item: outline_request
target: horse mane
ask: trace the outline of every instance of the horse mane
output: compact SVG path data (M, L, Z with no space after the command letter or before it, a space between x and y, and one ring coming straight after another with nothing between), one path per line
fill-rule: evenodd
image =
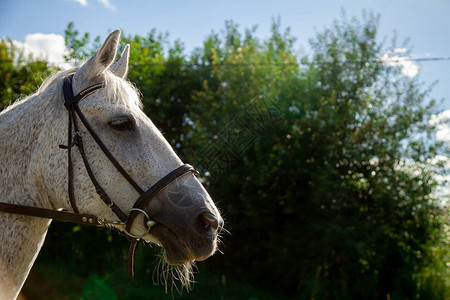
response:
M56 84L63 78L71 75L75 73L79 68L71 68L71 69L60 71L52 75L43 81L43 82L38 89L34 95L38 95L45 91L45 90L51 86Z

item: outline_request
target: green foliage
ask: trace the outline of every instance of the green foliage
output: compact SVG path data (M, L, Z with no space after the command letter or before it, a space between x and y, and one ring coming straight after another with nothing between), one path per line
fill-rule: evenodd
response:
M82 293L79 299L88 300L114 300L118 298L115 292L112 287L107 284L105 280L101 278L96 274L91 274L87 279Z
M81 61L85 60L94 54L95 50L99 50L99 36L95 39L93 47L89 49L90 43L89 33L86 33L79 37L79 31L75 29L73 22L70 22L67 27L65 31L65 42L66 46L69 50L69 54L64 56L67 61Z
M181 42L169 43L167 35L152 31L147 36L124 36L122 42L131 44L129 79L141 90L144 109L185 161L193 163L202 171L205 184L223 212L230 235L225 234L221 248L225 255L217 255L200 264L201 273L198 286L208 285L180 298L241 299L293 298L298 299L405 299L444 299L450 292L448 218L440 198L434 194L437 183L430 160L438 154L446 155L448 150L433 139L435 129L428 121L435 108L419 80L403 76L399 68L381 62L380 57L390 49L377 41L378 18L368 14L360 20L342 18L310 40L311 56L298 58L289 29L283 30L279 20L274 20L270 37L265 40L256 39L255 28L241 32L238 25L229 20L221 33L211 33L200 48L186 56ZM68 268L86 279L93 269L103 272L91 280L95 289L112 287L119 299L151 297L164 300L163 287L156 291L142 287L150 284L151 270L158 260L148 248L138 252L136 278L145 278L133 284L125 278L126 245L119 235L63 224L53 224L39 259L43 264L52 261L68 261ZM84 59L99 47L98 38L91 44L87 33L80 36L71 22L66 31L66 43L71 50L70 59ZM253 286L245 292L246 284Z
M4 40L0 38L0 111L15 100L30 94L36 90L45 78L49 76L51 72L55 70L55 68L48 65L46 61L35 59L30 56L26 56L21 49L14 45L12 41L8 39Z
M290 296L320 299L374 299L394 295L398 298L428 297L428 290L434 290L433 297L438 298L449 291L448 280L437 274L432 279L441 289L436 290L422 285L425 275L432 244L436 245L441 239L436 235L442 228L440 200L431 195L436 184L432 171L423 164L437 154L438 145L424 133L434 131L428 123L433 103L427 104L426 96L417 80L402 76L399 70L378 61L385 49L376 40L377 18L370 16L363 23L355 19L337 22L311 40L312 56L302 59L302 65L298 68L289 33L281 34L277 22L269 41L262 43L246 34L245 38L239 35L236 26L228 23L223 39L214 34L207 40L204 53L216 67L211 70L213 80L205 80L203 89L195 95L193 134L197 150L209 144L205 151L194 153L192 160L199 154L201 166L210 173L210 189L226 214L228 228L233 235L224 239L227 256L220 269L242 274L242 278L263 286L276 286Z
M33 268L22 292L27 299L40 300L54 299L63 300L96 299L119 299L124 300L131 299L173 300L177 299L190 300L204 299L219 300L240 300L244 299L253 300L266 300L282 298L281 294L274 291L270 291L255 287L243 282L232 281L223 275L202 272L196 275L198 281L193 292L189 293L184 292L180 293L176 290L166 293L164 287L153 284L148 275L141 274L133 280L129 279L124 271L120 268L113 272L107 272L102 276L94 274L86 277L80 274L80 267L68 265L60 265L56 266L48 262L44 264L38 262ZM81 263L81 268L90 268Z

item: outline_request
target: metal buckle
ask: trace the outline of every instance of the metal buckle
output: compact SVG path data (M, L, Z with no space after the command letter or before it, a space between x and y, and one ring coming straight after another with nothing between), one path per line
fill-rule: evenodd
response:
M135 235L125 229L124 232L131 237L136 238L134 239L139 239L146 235L150 231L151 227L155 225L156 223L155 221L151 220L148 214L144 210L137 208L132 208L125 212L126 216L127 215L132 211L136 211L143 214L145 219L146 217L148 220L146 223L147 229L143 234L139 235Z
M126 224L127 223L119 220L107 220L103 217L99 217L101 216L97 217L97 222L101 225L99 226L114 225L120 225L125 226Z

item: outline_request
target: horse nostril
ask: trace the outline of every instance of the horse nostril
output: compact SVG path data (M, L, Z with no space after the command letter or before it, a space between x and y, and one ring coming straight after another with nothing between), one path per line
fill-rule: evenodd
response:
M216 216L209 212L205 213L201 213L197 218L197 223L198 223L201 230L201 231L206 232L213 234L217 232L219 225L219 223L216 217Z

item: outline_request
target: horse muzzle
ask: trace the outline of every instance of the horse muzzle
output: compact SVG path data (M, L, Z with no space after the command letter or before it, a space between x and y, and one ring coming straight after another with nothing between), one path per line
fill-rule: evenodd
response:
M132 235L157 243L163 247L165 260L171 265L179 265L194 260L201 261L215 253L219 234L224 222L209 195L193 174L186 173L168 185L152 197L151 201L146 201L144 205L135 211L137 215L127 227L127 231Z

